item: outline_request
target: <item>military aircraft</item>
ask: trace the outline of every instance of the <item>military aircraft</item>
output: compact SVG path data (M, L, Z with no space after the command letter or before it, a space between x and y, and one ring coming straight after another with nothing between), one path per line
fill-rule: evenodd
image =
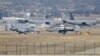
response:
M64 23L62 19L61 21L51 20L46 19L44 20L27 20L30 22L37 24L43 24L50 25L59 24L63 24Z
M79 20L75 18L74 17L70 11L69 15L70 13L70 19L65 19L64 22L75 25L84 26L92 26L100 23L99 20Z
M38 30L36 27L36 25L32 23L30 23L26 20L18 20L14 21L6 22L5 29L5 30L9 30L18 32L20 34L24 33L25 34L31 32L37 32Z
M72 26L66 26L63 24L59 25L61 26L55 27L50 27L45 31L54 32L63 33L64 35L68 32L70 31L75 32L80 32L81 28L80 30L80 26L76 25Z

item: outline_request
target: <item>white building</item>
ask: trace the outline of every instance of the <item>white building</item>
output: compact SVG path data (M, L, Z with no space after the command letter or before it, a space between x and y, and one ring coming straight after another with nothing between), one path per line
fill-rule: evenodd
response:
M3 17L2 19L5 21L9 21L20 20L25 20L25 18L13 17Z

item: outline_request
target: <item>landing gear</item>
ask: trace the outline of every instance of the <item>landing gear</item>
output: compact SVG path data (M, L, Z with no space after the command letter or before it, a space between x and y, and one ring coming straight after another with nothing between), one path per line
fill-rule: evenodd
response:
M24 34L26 34L25 32Z
M58 33L62 33L63 31L64 30L59 30Z
M25 32L18 32L18 34L23 34L21 33L26 34L28 33Z
M62 33L64 36L66 34L67 30L65 29L63 30L59 30L58 33Z
M21 32L18 32L18 34L21 34Z

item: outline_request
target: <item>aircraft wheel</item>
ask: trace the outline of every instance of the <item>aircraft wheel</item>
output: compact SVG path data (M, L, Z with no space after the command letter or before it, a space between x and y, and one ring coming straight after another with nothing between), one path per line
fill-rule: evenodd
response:
M62 31L60 30L57 32L62 33Z
M21 32L17 33L20 34L21 34Z
M25 32L24 34L26 34Z

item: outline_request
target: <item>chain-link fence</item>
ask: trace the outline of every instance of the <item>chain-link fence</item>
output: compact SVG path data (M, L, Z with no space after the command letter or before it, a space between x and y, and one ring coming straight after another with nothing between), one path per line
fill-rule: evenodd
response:
M43 42L36 44L38 43L31 43L33 44L27 43L28 44L24 43L26 44L21 43L11 44L7 44L3 45L5 44L0 44L0 54L3 55L37 55L38 54L43 55L41 54L46 55L100 55L100 49L98 44L96 43L94 43L90 44L85 42L81 43L74 43L76 42L70 43L41 43Z

